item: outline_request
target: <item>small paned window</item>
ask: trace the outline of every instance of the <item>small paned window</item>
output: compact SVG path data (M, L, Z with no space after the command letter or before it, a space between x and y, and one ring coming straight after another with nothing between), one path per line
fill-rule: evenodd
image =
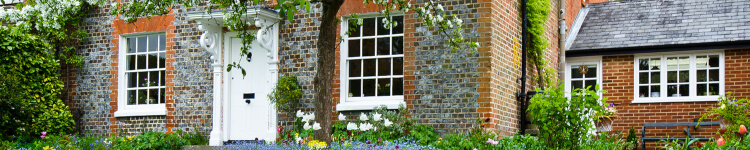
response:
M355 29L349 37L345 38L348 46L344 48L347 53L345 60L346 68L346 80L348 87L346 90L346 96L353 99L362 98L392 97L397 96L403 97L404 90L403 89L404 66L403 43L404 38L403 31L403 16L393 16L392 19L398 23L398 26L391 27L390 29L385 28L382 22L383 17L364 18L361 27L350 22L349 26Z
M165 77L166 69L165 65L166 55L166 38L165 34L157 34L153 35L130 37L126 38L126 50L125 54L126 60L125 76L126 105L142 105L165 104Z
M660 102L683 101L700 101L713 100L723 93L723 54L698 54L684 55L673 55L651 56L636 58L636 65L635 69L636 73L636 102Z

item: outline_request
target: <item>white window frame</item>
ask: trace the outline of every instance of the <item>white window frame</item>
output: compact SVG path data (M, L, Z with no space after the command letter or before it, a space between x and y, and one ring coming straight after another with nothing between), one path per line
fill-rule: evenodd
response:
M587 65L594 64L597 66L596 75L597 85L599 85L600 89L603 89L602 74L603 69L602 66L602 57L600 56L593 56L589 57L584 57L570 58L566 60L565 75L565 81L564 88L566 97L570 98L571 96L572 84L572 66L577 65ZM600 95L601 97L601 93L597 92ZM591 87L592 91L594 87Z
M14 4L21 3L24 1L22 0L1 0L3 1L5 5L10 5ZM0 3L0 5L3 5L3 3Z
M166 115L167 112L165 104L133 105L127 105L127 92L126 88L127 84L126 77L126 67L127 61L126 57L127 45L127 37L136 37L153 35L158 34L167 34L163 31L159 31L157 32L149 32L120 35L119 41L118 62L118 78L117 103L118 105L117 110L114 114L115 117L145 116L153 116Z
M706 51L676 52L642 54L634 56L634 75L633 82L634 88L633 92L634 99L631 103L660 103L683 102L696 102L717 101L720 96L725 94L725 56L723 50L710 50ZM696 87L697 89L697 77L695 61L696 56L700 56L701 55L719 55L719 88L718 95L710 96L697 96ZM690 61L689 78L689 96L679 97L668 97L667 84L667 57L678 57L680 56L689 56ZM661 67L660 68L661 75L660 76L660 97L639 97L640 90L639 85L639 60L644 58L660 58Z
M340 36L344 39L340 45L340 84L340 102L336 106L337 111L371 110L375 107L384 105L389 109L397 109L401 105L405 105L404 96L387 96L365 97L348 97L348 79L349 81L348 72L348 45L349 39L361 39L362 37L351 38L347 37L346 32L348 29L349 24L348 20L349 16L342 16L340 27ZM367 13L365 14L359 14L359 18L367 18L382 17L382 14L378 13ZM399 55L377 56L368 56L363 58L390 58L396 56L400 56L404 59L404 53ZM382 37L405 36L405 30L404 33L398 34L393 34L377 36L376 37ZM402 82L407 83L403 80L404 75L391 75L390 78L402 78ZM390 16L404 16L402 12L392 12ZM361 77L360 78L366 79L370 77ZM403 27L403 23L398 25ZM363 71L366 68L362 68Z

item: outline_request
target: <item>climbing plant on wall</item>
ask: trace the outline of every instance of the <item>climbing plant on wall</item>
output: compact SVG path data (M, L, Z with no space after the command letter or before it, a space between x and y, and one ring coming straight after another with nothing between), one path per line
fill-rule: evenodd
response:
M549 0L527 0L527 10L528 24L527 28L529 36L527 40L529 40L528 45L528 54L529 60L536 70L537 74L536 78L532 78L532 80L536 80L538 86L543 88L548 84L554 82L555 78L554 70L550 68L546 67L548 62L544 53L548 48L549 44L545 32L547 31L545 22L546 22L551 9Z

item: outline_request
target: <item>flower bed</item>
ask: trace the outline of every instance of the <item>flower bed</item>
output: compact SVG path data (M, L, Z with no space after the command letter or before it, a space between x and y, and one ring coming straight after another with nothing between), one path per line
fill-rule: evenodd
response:
M59 135L49 135L44 132L40 133L40 136L25 140L21 139L14 141L0 141L0 150L11 149L18 149L23 150L27 149L32 150L37 150L41 149L46 150L54 150L61 149L66 150L70 149L81 150L123 149L151 149L174 150L179 150L186 145L205 145L208 141L203 137L196 133L185 133L179 130L173 133L151 132L146 132L140 135L124 136L115 136L111 137L93 136Z

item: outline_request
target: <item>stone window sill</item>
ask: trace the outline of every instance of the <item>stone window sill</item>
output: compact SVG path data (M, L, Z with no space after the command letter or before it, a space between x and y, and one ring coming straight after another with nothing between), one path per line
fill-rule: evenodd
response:
M405 105L404 101L402 100L390 100L386 101L379 101L375 102L369 101L364 101L342 102L336 105L336 110L339 111L350 111L367 110L371 110L375 107L384 105L389 109L398 109L399 105Z
M167 110L165 109L167 108L146 108L142 109L124 109L116 111L114 114L115 117L122 117L141 116L161 116L166 115Z

